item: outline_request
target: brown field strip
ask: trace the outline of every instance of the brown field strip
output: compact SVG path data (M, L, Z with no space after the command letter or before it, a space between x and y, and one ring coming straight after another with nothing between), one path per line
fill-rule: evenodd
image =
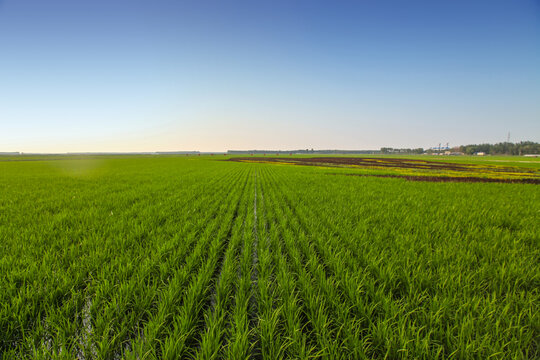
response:
M533 169L476 164L464 164L417 159L395 158L351 157L314 157L310 158L280 157L236 157L226 160L230 161L285 164L296 165L350 168L370 170L394 170L398 174L356 174L348 173L331 175L364 176L399 178L403 178L410 181L446 182L466 182L540 184L540 178L537 171Z

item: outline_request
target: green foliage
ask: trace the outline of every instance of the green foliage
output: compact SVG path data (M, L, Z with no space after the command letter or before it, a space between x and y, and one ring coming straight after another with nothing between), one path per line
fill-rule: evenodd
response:
M380 149L380 153L383 154L423 154L425 149L421 148L397 148L383 147L381 148Z
M489 144L469 145L460 146L460 151L466 154L471 155L480 152L484 152L485 154L498 155L515 155L536 154L540 154L540 143L533 142L529 141L521 141L523 142L515 143L505 142L493 144Z
M0 357L28 359L240 359L251 358L278 359L530 359L539 357L540 246L540 194L537 185L518 184L410 182L395 178L339 176L336 169L257 163L224 162L214 157L173 156L103 157L90 159L84 157L0 159Z

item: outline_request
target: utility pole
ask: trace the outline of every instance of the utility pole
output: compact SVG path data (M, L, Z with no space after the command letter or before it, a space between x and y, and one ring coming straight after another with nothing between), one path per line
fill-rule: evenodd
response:
M507 139L508 144L510 141L510 132L508 132Z

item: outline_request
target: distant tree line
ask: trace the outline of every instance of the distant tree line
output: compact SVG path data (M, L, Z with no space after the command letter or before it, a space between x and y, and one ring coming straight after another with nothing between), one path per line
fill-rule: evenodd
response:
M381 154L423 154L425 149L421 148L412 148L414 149L408 148L399 148L383 147L379 150Z
M459 151L469 155L477 153L482 152L486 154L497 155L515 155L536 154L540 154L540 143L533 142L529 141L523 141L518 143L504 142L493 144L479 144L463 145L459 147Z
M228 150L227 153L231 155L236 155L255 154L259 155L263 154L268 155L278 154L282 155L295 154L305 154L309 155L326 154L326 155L331 154L380 154L379 150L341 150L337 149L317 150L313 149L279 150Z
M300 149L294 150L229 150L226 152L232 155L249 154L263 154L267 155L278 154L304 154L308 155L325 154L410 154L431 154L440 152L435 148L428 149L418 148L401 148L383 147L378 150L341 150L337 149L331 150ZM450 149L446 147L441 149L441 154L448 151L455 156L461 153L470 155L482 152L486 154L497 155L513 155L540 154L540 143L528 141L524 141L517 143L504 142L495 144L477 144L457 146Z

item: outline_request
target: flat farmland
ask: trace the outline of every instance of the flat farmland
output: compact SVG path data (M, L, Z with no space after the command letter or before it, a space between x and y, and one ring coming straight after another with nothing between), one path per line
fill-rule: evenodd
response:
M514 359L540 358L540 160L527 158L361 157L313 157L301 156L236 157L216 156L37 156L0 157L0 351L3 359Z

